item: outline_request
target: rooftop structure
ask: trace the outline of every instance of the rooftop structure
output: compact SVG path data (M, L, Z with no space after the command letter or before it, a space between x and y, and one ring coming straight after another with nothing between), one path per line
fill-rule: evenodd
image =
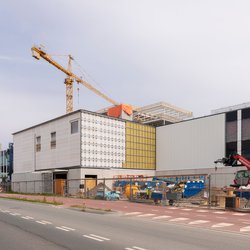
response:
M216 114L228 112L242 109L247 108L249 108L250 106L250 102L246 102L248 103L244 103L236 105L226 107L217 109L211 111L211 114Z
M156 127L160 126L174 123L193 118L193 113L191 112L167 103L163 102L153 104L142 107L134 107L133 118L134 121L139 122L143 124L146 124L151 125ZM99 113L106 114L108 111L110 107L97 111Z

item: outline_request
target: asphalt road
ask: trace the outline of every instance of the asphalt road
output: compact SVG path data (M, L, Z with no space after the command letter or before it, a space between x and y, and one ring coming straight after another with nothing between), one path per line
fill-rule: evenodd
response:
M234 250L236 249L245 250L250 250L250 239L249 235L242 235L235 233L222 232L206 229L191 227L181 224L177 224L167 223L160 220L155 221L151 221L141 218L136 218L124 217L117 213L107 213L103 214L82 212L78 210L54 207L49 205L32 203L12 200L0 199L0 249L6 250L19 249L17 250L28 249L79 249L84 250L103 249L116 250L120 249L135 250L153 250L169 249L173 250L178 249L192 250L211 249L215 250L220 249Z

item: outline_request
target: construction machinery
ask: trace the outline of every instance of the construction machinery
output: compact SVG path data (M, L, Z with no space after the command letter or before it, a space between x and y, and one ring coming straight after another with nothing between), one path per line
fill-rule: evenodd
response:
M119 105L119 103L113 100L107 96L87 82L85 81L80 77L76 75L72 72L71 67L73 58L70 54L68 57L68 67L67 69L65 68L54 60L40 47L33 46L31 49L32 51L32 56L38 60L42 58L54 66L58 69L66 74L67 76L65 80L66 90L66 113L69 113L73 111L73 83L75 80L77 84L82 84L90 90L92 91L99 96L103 98L110 103L114 105Z
M248 169L244 170L241 170L237 171L235 177L234 182L231 186L235 187L246 186L250 184L250 161L241 155L237 154L232 154L228 157L216 160L215 163L221 163L226 166L230 166L235 167L244 166Z

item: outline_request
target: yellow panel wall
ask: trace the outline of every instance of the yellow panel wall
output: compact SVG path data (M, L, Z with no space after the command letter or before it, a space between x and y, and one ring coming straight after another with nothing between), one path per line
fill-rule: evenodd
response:
M130 122L126 122L126 160L124 164L123 163L123 168L146 169L156 169L156 128L148 126Z

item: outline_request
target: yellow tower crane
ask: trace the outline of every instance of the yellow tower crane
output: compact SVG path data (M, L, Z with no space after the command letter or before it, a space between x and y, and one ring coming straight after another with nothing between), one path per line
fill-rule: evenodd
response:
M32 52L32 56L38 60L42 57L45 60L63 72L68 76L65 80L66 90L66 113L69 113L73 111L73 85L74 79L78 84L80 83L99 96L103 98L107 101L114 105L119 105L119 103L118 103L107 96L98 90L90 84L82 79L82 78L74 74L71 70L71 65L73 58L70 54L69 57L68 66L68 70L55 61L43 50L39 47L34 46L31 48Z

